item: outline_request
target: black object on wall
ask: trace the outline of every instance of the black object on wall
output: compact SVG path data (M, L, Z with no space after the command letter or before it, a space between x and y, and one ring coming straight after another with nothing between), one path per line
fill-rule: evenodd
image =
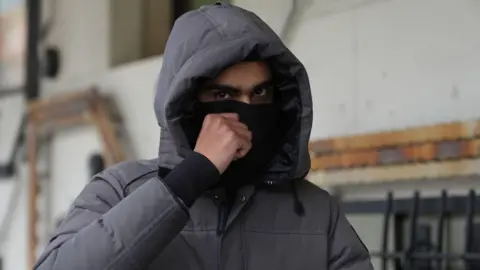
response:
M22 122L18 130L17 131L17 135L15 140L15 144L8 162L5 164L0 164L0 179L7 179L15 174L15 163L14 165L16 155L19 149L23 143L24 141L24 132L26 125L26 117L23 117Z
M103 158L101 154L95 154L90 157L89 164L90 176L93 176L101 172L105 169L105 163Z
M0 165L0 179L3 178L8 178L14 175L15 171L14 168L14 164L10 162L8 162L8 163Z
M173 27L173 22L190 9L190 1L188 0L171 0L172 5L173 9L173 20L172 25Z
M46 48L44 53L43 64L43 75L48 78L52 79L57 77L60 71L61 65L61 56L60 51L57 47L53 46L49 46L51 47Z
M480 269L480 224L474 222L475 213L480 209L480 200L472 189L467 196L457 196L449 197L445 190L439 198L420 198L419 192L415 192L413 198L393 200L393 193L388 193L386 201L352 201L344 203L345 213L350 214L384 214L384 227L382 243L382 250L371 253L373 257L378 257L382 259L381 270L388 269L388 263L393 261L395 270L416 270L451 269L451 264L460 261L466 270ZM465 247L462 253L456 253L444 248L446 230L445 226L451 217L465 217L466 225L464 238L465 242ZM436 234L433 238L431 224L417 221L420 216L437 216ZM394 240L394 251L388 251L389 244L388 238L391 220L393 220ZM409 226L409 236L405 231L405 225ZM406 235L410 240L405 243Z
M172 25L175 20L185 13L193 9L196 9L203 5L212 4L217 4L219 5L223 3L227 3L230 1L225 0L221 1L209 0L205 0L201 1L197 0L171 0L172 5L173 9L173 20Z

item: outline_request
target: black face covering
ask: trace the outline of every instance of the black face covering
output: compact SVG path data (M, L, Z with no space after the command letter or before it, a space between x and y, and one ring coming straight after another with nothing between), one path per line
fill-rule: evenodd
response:
M252 134L252 148L245 157L232 162L222 176L222 184L235 185L242 185L255 182L264 173L275 154L278 149L279 143L282 135L279 129L279 121L280 111L277 104L273 103L269 104L252 105L236 101L221 101L215 102L196 103L192 116L183 121L183 128L192 149L195 147L196 141L201 129L203 121L206 115L220 113L238 113L240 121L247 125Z

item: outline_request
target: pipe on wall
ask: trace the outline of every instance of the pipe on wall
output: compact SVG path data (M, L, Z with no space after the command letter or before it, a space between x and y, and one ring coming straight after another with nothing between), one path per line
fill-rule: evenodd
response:
M298 0L291 0L291 8L288 14L282 29L280 33L280 38L286 43L288 43L295 23L294 22L298 14Z
M40 70L39 49L39 45L41 22L41 9L42 5L41 0L27 0L27 36L26 69L25 94L25 98L29 101L34 100L38 98L40 94Z

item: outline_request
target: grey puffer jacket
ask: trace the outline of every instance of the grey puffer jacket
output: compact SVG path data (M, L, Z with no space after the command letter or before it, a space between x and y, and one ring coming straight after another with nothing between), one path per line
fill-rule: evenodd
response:
M159 77L155 108L158 121L162 129L159 157L153 160L120 163L95 176L76 199L67 215L35 265L35 270L187 270L294 270L373 270L368 252L335 201L328 193L302 179L310 169L308 144L312 120L312 101L307 74L303 66L264 22L251 12L226 4L205 7L185 14L176 22L166 48L163 66ZM206 192L190 208L185 206L159 176L159 167L176 170L191 151L179 123L192 98L197 77L212 77L226 67L245 58L253 51L263 58L273 60L275 72L291 80L279 86L279 90L291 96L284 109L296 112L295 124L288 136L283 150L269 170L263 182L269 188L242 187L227 217L222 217L218 201L222 200L223 191L219 189ZM293 206L300 201L303 208L300 214ZM220 220L224 220L222 234L218 231ZM192 182L195 175L192 171Z

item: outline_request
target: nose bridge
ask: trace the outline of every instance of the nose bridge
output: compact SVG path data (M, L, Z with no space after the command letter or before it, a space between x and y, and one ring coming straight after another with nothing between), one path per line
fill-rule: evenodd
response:
M251 104L251 98L250 94L246 92L242 92L242 93L239 97L238 101L248 104Z

